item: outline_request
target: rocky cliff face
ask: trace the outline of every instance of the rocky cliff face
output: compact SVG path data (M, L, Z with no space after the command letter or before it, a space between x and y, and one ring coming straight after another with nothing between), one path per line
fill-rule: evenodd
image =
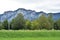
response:
M39 17L39 15L40 17L42 13L43 15L43 13L47 15L48 15L48 14L42 11L41 12L37 12L33 10L28 10L21 8L18 9L14 11L7 11L2 14L0 14L0 21L5 21L3 20L8 19L8 21L10 21L17 16L18 13L22 13L23 14L25 19L32 20L33 20ZM60 18L60 13L53 13L53 19L56 20Z

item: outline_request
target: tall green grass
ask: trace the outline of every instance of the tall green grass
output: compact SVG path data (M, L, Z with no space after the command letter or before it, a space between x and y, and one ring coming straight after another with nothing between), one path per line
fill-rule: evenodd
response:
M60 40L60 38L58 37L54 38L56 37L48 37L50 38L44 37L36 38L32 38L28 37L30 38L0 38L0 40Z
M60 31L58 30L0 30L0 38L23 38L32 37L30 38L34 37L33 38L46 37L60 37Z

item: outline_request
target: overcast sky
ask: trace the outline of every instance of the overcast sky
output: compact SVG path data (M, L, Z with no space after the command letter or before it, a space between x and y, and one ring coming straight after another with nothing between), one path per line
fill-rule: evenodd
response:
M60 0L0 0L0 13L1 15L4 11L15 10L19 8L22 8L34 10L38 12L40 11L49 12L60 12Z

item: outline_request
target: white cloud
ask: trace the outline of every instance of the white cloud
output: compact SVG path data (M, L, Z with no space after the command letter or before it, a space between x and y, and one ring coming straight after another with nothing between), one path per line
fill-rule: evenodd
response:
M60 0L0 0L0 14L4 12L5 11L11 10L15 10L19 8L23 8L28 9L39 11L50 12L60 12Z

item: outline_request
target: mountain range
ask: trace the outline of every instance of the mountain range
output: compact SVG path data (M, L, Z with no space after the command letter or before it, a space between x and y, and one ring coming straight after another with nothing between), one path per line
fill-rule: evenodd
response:
M7 11L2 14L0 14L0 21L5 21L3 20L8 19L8 21L10 21L14 18L20 13L22 13L23 14L25 19L32 20L39 18L41 15L41 14L45 13L44 14L48 15L50 13L46 13L42 11L38 12L37 12L33 10L27 10L23 8L19 8L19 9L12 11ZM56 13L51 13L53 14L53 18L54 20L58 20L60 17L60 12Z

